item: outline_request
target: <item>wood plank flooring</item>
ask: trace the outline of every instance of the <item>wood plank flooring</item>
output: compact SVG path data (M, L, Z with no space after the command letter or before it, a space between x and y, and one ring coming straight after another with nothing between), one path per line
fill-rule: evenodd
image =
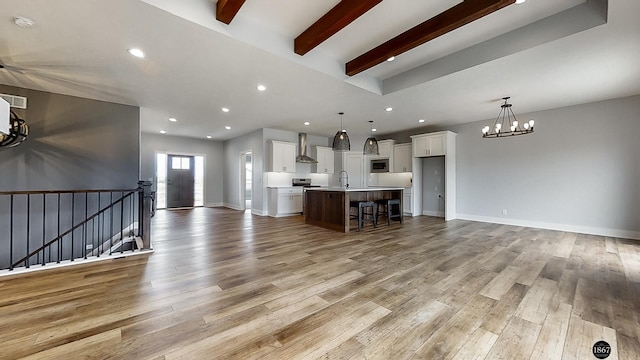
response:
M640 241L457 220L448 222L428 217L405 218L405 222L344 234L304 224L303 217L269 218L226 209L201 209L157 212L152 224L155 252L147 257L127 258L0 279L0 359L460 359L595 359L590 348L601 339L612 345L611 359L640 359Z

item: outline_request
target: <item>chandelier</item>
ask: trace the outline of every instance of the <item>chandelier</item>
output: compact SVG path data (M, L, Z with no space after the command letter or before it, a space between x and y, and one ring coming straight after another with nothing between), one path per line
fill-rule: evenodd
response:
M12 111L10 111L10 130L9 134L0 133L0 148L5 147L12 147L16 146L25 141L29 133L29 129L25 121Z
M488 125L482 128L483 138L494 138L528 134L533 133L535 121L533 120L520 124L512 110L512 104L507 103L510 97L503 97L504 103L503 105L502 103L500 112L492 129Z

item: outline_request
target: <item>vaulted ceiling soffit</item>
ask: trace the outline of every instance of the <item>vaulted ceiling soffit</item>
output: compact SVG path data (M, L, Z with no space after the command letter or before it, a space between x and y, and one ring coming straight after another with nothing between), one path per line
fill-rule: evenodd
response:
M393 56L397 56L438 37L483 17L509 5L515 3L515 0L466 0L393 38L346 63L345 71L348 76L353 76L383 62Z

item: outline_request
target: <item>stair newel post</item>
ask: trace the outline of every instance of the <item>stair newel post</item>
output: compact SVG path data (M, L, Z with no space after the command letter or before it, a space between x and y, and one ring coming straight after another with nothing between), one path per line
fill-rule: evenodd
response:
M139 215L139 228L138 226L139 235L142 239L143 243L143 249L151 249L150 230L150 224L152 205L152 193L151 189L152 183L151 181L139 181L138 193L139 199L138 203Z

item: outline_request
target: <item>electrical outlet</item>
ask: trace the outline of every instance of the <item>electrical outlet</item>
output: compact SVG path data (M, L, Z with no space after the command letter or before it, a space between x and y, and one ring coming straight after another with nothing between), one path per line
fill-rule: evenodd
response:
M91 250L93 249L93 245L91 244L87 244L86 246L86 250Z
M507 209L502 209L502 215L507 215L508 213Z

